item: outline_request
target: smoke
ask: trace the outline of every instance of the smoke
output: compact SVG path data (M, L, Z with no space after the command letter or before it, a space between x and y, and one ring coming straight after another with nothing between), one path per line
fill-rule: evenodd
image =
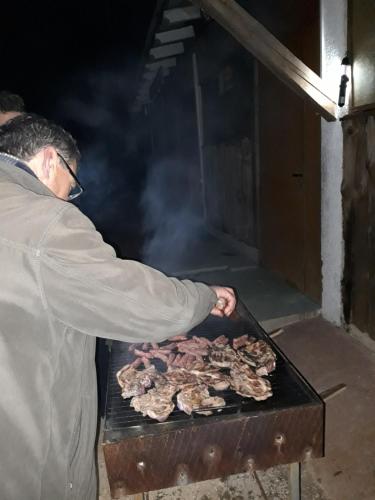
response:
M141 203L143 210L143 217L145 233L145 240L142 253L142 261L165 272L177 274L188 267L192 254L193 246L203 232L203 224L192 198L188 185L188 179L189 165L181 161L169 159L155 163L150 168L146 180Z
M125 67L117 62L112 61L70 76L70 86L56 104L55 116L77 138L82 154L81 164L78 175L85 189L84 194L77 200L77 205L94 223L103 234L104 238L115 246L119 255L127 254L129 233L135 233L135 226L141 232L139 203L144 173L144 160L136 154L134 135L130 125L131 121L128 111L129 101L133 94L135 64Z

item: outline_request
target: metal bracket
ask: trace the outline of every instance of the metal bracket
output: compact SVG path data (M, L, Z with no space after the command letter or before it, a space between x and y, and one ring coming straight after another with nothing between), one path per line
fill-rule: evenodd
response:
M319 394L319 395L325 402L341 393L342 392L347 388L346 384L340 383L320 393Z

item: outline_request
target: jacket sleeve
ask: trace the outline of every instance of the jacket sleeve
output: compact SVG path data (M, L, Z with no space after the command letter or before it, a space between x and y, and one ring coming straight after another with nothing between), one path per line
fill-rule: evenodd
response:
M173 335L184 333L203 321L208 315L216 300L215 294L206 284L166 277L160 272L138 262L116 258L113 248L105 243L88 218L83 215L76 207L70 205L64 209L46 231L45 235L40 245L40 272L41 290L46 308L55 319L85 334L131 342L153 340L162 340Z

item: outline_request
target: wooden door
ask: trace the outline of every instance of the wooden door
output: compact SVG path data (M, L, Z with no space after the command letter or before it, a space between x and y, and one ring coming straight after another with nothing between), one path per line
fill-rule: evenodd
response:
M300 289L304 290L304 186L303 139L301 132L303 125L303 107L298 97L264 68L260 66L259 71L259 132L260 146L259 151L260 159L260 254L262 265L276 272Z
M272 270L317 302L321 301L321 253L320 240L321 236L320 213L320 118L309 105L275 77L265 68L259 65L258 91L259 133L259 221L260 259L264 266ZM319 45L319 13L316 5L298 29L295 28L281 40L313 70L318 73L320 64Z

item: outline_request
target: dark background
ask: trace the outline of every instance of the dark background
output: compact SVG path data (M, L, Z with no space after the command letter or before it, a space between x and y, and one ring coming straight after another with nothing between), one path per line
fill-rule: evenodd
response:
M136 233L141 232L138 202L146 169L146 158L140 158L134 150L131 138L132 119L127 110L135 96L135 86L145 41L155 2L148 0L129 1L125 0L108 0L99 4L87 0L74 2L69 0L65 2L7 2L1 8L0 42L1 60L0 88L20 94L24 98L27 110L41 114L60 123L72 133L77 140L82 153L82 165L79 176L86 189L78 203L82 211L92 219L105 238L117 248L119 254L136 258L138 245Z

